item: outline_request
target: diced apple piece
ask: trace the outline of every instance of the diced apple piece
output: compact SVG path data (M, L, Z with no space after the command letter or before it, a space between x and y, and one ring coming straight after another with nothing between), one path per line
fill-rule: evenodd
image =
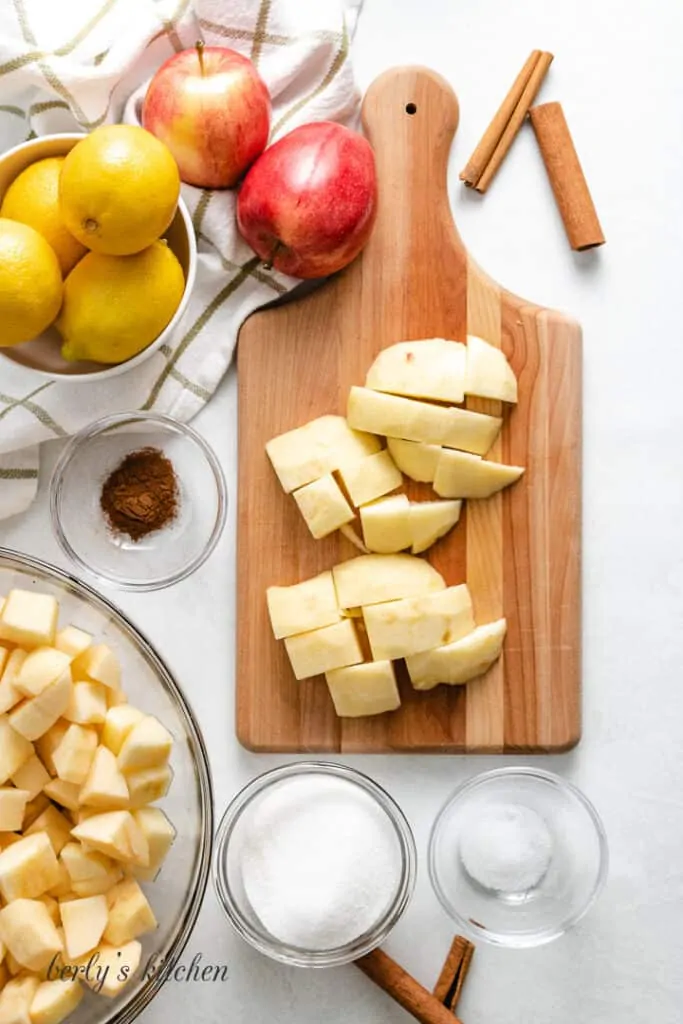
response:
M128 788L126 781L117 764L116 756L106 746L98 746L88 776L80 792L80 804L103 810L114 810L127 808L130 802Z
M60 879L59 865L49 838L44 832L25 837L0 852L0 891L7 902L21 898L33 899L40 896L51 889Z
M43 981L36 990L30 1005L30 1018L31 1024L60 1024L78 1008L84 994L82 986L78 982L71 980L65 982L60 979Z
M266 595L269 614L274 636L278 639L330 625L341 620L341 615L337 603L332 573L328 571L312 578L291 586L272 586L267 589ZM107 741L108 714L102 740L111 749L115 749Z
M58 855L71 838L71 822L54 806L50 805L38 816L24 833L26 835L38 834L42 832L48 836L56 855Z
M335 479L330 473L292 492L293 497L314 539L320 539L335 531L341 526L353 520L355 513L348 503Z
M524 472L524 467L511 466L483 460L481 457L458 451L443 449L441 453L434 482L434 489L441 497L479 499L487 498L518 480Z
M363 657L355 629L351 620L346 619L331 626L286 638L284 644L296 679L301 680L322 674L327 671L361 662Z
M332 570L339 607L352 608L393 600L417 596L445 589L446 584L442 576L425 560L405 554L389 555L369 554L351 559L334 566Z
M97 947L103 936L109 920L109 910L106 895L100 895L62 902L59 907L64 931L66 952L69 958L76 960Z
M97 895L106 895L124 876L123 870L116 865L104 878L92 879L73 883L73 897L86 898Z
M462 343L438 338L399 342L381 351L368 371L365 386L376 391L459 404L464 400L464 393L467 349Z
M118 659L109 646L105 644L96 644L89 647L75 659L73 667L73 676L75 681L86 681L98 683L111 690L121 690L121 669Z
M81 823L72 830L72 837L115 860L143 867L149 867L149 850L147 842L130 812L121 810L94 815ZM1 865L3 853L0 857Z
M467 636L453 643L419 654L414 655L406 659L409 673L414 688L420 690L428 690L441 683L452 684L463 684L485 673L500 655L506 631L506 619L501 619L496 622L480 626Z
M9 722L13 729L29 741L37 740L55 724L64 713L70 701L72 686L70 671L67 671L38 695L16 706L9 714Z
M80 787L76 784L59 779L50 779L44 788L43 792L49 799L72 811L79 809L79 801Z
M142 954L142 945L136 940L118 948L103 943L96 951L98 958L97 964L98 972L90 972L90 980L86 977L86 982L100 994L111 999L116 998L135 975L139 968Z
M424 552L453 528L459 520L462 508L462 501L457 500L445 500L428 502L411 503L410 510L410 526L412 545L412 554L418 554Z
M7 948L20 964L32 971L39 971L48 965L53 958L63 951L63 945L55 925L45 905L40 900L19 898L0 910L0 937Z
M270 440L266 445L266 452L285 492L290 492L340 468L346 462L353 461L379 450L381 445L377 438L352 430L346 420L341 416L326 415Z
M144 769L138 772L128 773L125 778L129 793L129 805L131 809L137 809L161 799L166 795L172 782L173 776L171 768L167 765L161 765L152 768Z
M148 900L136 880L132 878L126 878L109 893L109 916L104 935L106 941L116 946L121 946L143 935L153 931L157 928L157 921Z
M42 646L52 646L55 636L58 614L58 603L54 596L14 588L7 596L0 615L0 641L5 640L23 647L32 648Z
M440 445L388 437L387 442L388 449L394 462L401 472L413 480L420 482L433 482L441 449Z
M397 709L401 705L393 664L389 661L374 661L331 671L326 673L326 679L336 712L339 717L359 717L379 714Z
M338 472L354 506L360 507L399 488L403 482L403 476L386 449L352 463L342 466Z
M125 773L166 764L172 751L173 737L169 732L155 717L147 715L131 729L125 740L118 755L118 765L120 770Z
M50 801L44 792L27 803L23 823L23 830L28 829L33 823L50 805Z
M30 652L24 660L17 674L14 685L17 690L25 697L33 697L37 696L69 670L71 660L69 656L51 647L40 647Z
M9 780L33 754L33 748L31 743L12 729L8 717L3 714L0 718L0 786Z
M40 984L39 978L32 975L23 975L7 982L0 994L0 1024L33 1024L30 1012L33 1000Z
M410 504L406 495L402 494L383 499L360 509L360 516L362 525L364 541L368 549L372 552L387 554L399 552L410 546L412 542L410 511Z
M36 741L35 748L38 755L51 775L57 774L53 758L54 753L61 743L64 736L70 727L69 723L60 719L47 732Z
M52 756L55 769L59 778L63 780L80 786L84 783L89 773L98 744L98 739L96 731L77 724L72 724L67 729Z
M77 682L72 686L71 698L62 716L68 721L82 725L98 725L103 724L106 718L107 710L106 689L102 684L93 682Z
M66 897L70 895L72 891L72 883L69 875L61 859L58 860L59 874L59 879L48 891L49 896L53 897L58 900Z
M35 799L44 789L47 784L51 781L51 777L38 757L33 753L13 775L11 780L14 786L27 792L27 801Z
M379 660L401 658L450 643L467 635L475 629L471 596L465 583L436 593L420 597L388 602L364 608L363 612L368 638L374 659Z
M135 868L135 875L139 878L150 881L155 878L176 837L176 831L164 812L158 808L152 807L145 807L132 813L148 844L150 862L148 868Z
M5 659L4 667L0 677L0 714L4 714L17 704L23 697L15 685L17 676L23 663L27 656L27 652L17 647Z
M26 806L29 796L27 791L11 787L1 787L0 792L0 832L18 832L22 827Z
M72 625L57 631L54 643L55 648L65 653L72 659L77 659L83 652L89 648L92 643L93 638L91 634Z
M465 389L465 394L491 399L495 399L516 404L518 394L517 379L504 354L501 350L476 336L470 335L467 340L467 351Z
M106 879L117 866L110 858L93 850L87 849L77 842L72 841L63 848L60 855L60 860L65 867L73 884L96 879Z

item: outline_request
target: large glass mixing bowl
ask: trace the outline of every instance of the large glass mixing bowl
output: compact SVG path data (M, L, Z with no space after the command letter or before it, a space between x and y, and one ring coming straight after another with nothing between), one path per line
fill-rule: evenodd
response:
M68 1018L69 1024L130 1024L147 1007L178 962L198 917L210 873L213 829L213 799L211 777L206 749L195 716L174 678L150 644L117 609L88 586L48 564L0 546L0 596L15 588L52 594L60 601L60 626L71 623L93 634L96 640L111 645L122 664L122 683L131 704L157 717L175 737L171 761L174 778L168 795L159 804L177 831L176 839L156 880L143 884L158 921L158 930L142 938L143 952L140 972L118 998L112 1001L87 991L77 1011Z

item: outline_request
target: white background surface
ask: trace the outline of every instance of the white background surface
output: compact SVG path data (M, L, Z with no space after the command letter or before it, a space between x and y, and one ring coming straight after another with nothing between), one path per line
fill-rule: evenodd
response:
M453 152L451 191L458 226L476 258L498 281L532 300L565 309L582 321L585 335L584 739L574 754L536 760L576 781L598 805L608 830L612 856L611 878L600 903L575 931L547 948L521 953L479 947L459 1011L466 1024L558 1024L573 1021L589 1024L675 1024L683 1013L682 723L683 603L683 461L681 457L683 353L678 305L683 271L683 67L683 6L676 0L516 0L366 0L354 48L361 86L395 63L425 63L447 76L460 96L461 124ZM195 577L159 595L112 595L161 651L195 706L211 753L219 813L242 783L284 759L251 755L239 748L233 732L234 520L213 558ZM176 1020L294 1024L408 1021L408 1017L353 968L311 973L281 968L259 957L233 936L209 890L201 919L184 959L201 950L207 962L229 964L230 980L221 986L169 983L145 1016L147 1024ZM542 98L562 100L601 215L609 244L598 252L575 257L567 247L530 129L525 129L483 202L456 182L460 169L528 53L535 46L557 54ZM433 984L451 937L451 928L429 887L424 866L429 825L452 787L467 775L514 759L420 757L348 758L378 779L402 804L415 830L421 862L416 899L388 944L388 950L429 987ZM50 534L46 508L47 480L55 446L45 456L40 499L26 516L0 525L0 542L64 565ZM218 451L235 495L235 382L233 374L196 424Z

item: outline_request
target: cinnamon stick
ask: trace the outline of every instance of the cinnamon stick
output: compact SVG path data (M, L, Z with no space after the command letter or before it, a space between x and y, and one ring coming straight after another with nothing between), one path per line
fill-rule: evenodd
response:
M578 252L605 244L605 239L591 195L560 103L554 102L531 108L530 118L571 247Z
M454 939L433 992L435 997L454 1013L462 991L471 963L475 948L474 944L462 936L457 935Z
M466 185L482 193L486 192L502 163L522 125L537 95L554 57L550 52L534 50L530 56L492 121L475 151L460 176Z
M356 966L422 1024L461 1024L457 1017L432 994L398 964L380 949L377 949L355 961Z

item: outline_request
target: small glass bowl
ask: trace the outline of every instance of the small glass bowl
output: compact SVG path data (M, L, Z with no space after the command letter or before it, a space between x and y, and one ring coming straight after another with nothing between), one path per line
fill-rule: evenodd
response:
M405 911L413 893L416 871L416 850L412 831L403 813L391 797L378 785L365 775L343 765L325 762L307 761L277 768L259 776L238 793L228 807L219 827L215 843L214 882L219 900L232 926L243 939L260 952L274 960L293 966L309 968L324 968L344 965L368 953L383 943ZM323 950L312 950L283 943L266 930L252 909L244 890L239 865L240 832L244 814L263 796L284 781L305 776L317 775L345 780L364 792L386 816L394 832L401 864L399 881L393 899L381 917L371 929L345 945Z
M214 452L195 430L164 415L139 412L108 416L83 429L68 442L55 467L50 486L51 519L56 537L63 550L76 566L100 581L128 591L150 591L164 588L187 577L203 564L215 547L225 524L227 509L227 492L224 476ZM101 488L108 476L128 454L149 447L161 450L172 463L178 480L179 493L178 514L168 525L136 541L111 529L100 506Z
M548 943L566 932L584 916L596 900L606 880L608 865L608 851L605 831L597 811L581 791L555 774L538 769L509 767L480 774L458 787L441 810L432 829L429 845L429 872L433 888L441 904L457 925L475 938L497 945L514 948L530 948ZM460 854L462 837L467 835L471 838L474 821L484 822L487 813L521 808L522 816L531 814L549 840L551 849L549 864L531 888L518 892L501 892L484 886L467 871Z

